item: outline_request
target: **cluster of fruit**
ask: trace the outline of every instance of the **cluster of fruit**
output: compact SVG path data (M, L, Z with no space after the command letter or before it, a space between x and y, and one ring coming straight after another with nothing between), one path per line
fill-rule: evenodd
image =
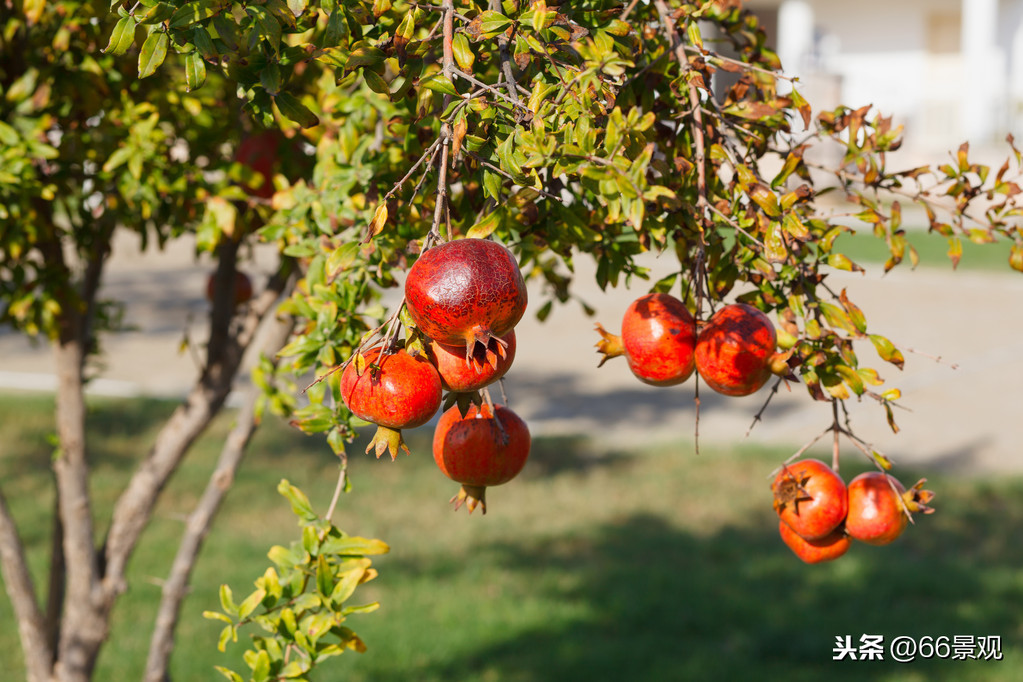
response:
M523 469L532 443L525 423L511 409L480 398L479 391L502 377L513 363L516 346L514 327L526 311L527 295L523 279L513 255L503 245L483 239L458 239L425 250L409 271L405 285L405 307L419 333L426 337L425 352L411 352L395 339L385 339L383 346L357 351L342 373L340 384L342 400L354 415L379 427L367 450L380 457L386 450L394 460L399 449L408 452L400 430L424 425L439 411L445 389L454 404L442 414L434 433L433 454L440 471L462 486L453 501L457 510L464 502L471 513L478 505L486 513L485 488L510 481Z
M737 303L721 307L705 324L699 325L683 302L667 294L651 293L636 299L624 313L621 335L614 335L598 324L597 329L603 338L596 345L602 355L601 366L609 358L624 355L633 374L643 382L657 386L672 386L684 382L696 371L706 384L714 390L727 396L746 396L759 390L773 373L788 375L787 354L776 354L777 337L775 329L766 315L749 305Z
M921 480L908 491L891 475L878 471L866 472L855 477L847 486L837 472L819 460L807 459L784 465L773 480L774 507L779 517L779 532L786 545L805 563L818 563L836 559L845 554L854 539L873 545L886 545L901 535L915 512L929 513L933 511L927 504L933 497L933 492L921 489L925 481Z

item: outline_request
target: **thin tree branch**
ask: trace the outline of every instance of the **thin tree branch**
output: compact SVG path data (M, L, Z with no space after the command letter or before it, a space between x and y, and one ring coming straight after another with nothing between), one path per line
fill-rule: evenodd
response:
M167 578L162 587L162 595L150 644L144 679L148 682L162 682L166 679L171 654L175 644L175 631L180 615L181 605L187 593L191 575L206 537L244 457L247 446L257 426L256 409L261 390L253 384L248 390L244 404L236 417L236 424L227 437L215 469L200 500L189 516L177 553ZM295 322L290 318L282 319L274 317L265 331L266 335L261 351L273 359L287 341Z
M53 656L53 650L49 642L45 621L38 602L34 584L28 568L25 551L5 498L0 491L0 570L17 622L29 682L45 682L50 679Z

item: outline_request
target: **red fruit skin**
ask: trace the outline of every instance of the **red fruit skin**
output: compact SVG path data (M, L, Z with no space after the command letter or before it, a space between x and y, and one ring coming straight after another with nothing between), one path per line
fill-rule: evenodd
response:
M422 356L412 357L403 348L390 355L381 356L381 348L375 348L363 354L368 364L362 375L357 376L354 362L348 364L342 374L340 384L341 396L348 409L361 419L393 429L413 428L429 421L439 408L442 396L440 377L431 363ZM375 372L368 366L373 363L379 364L380 370Z
M502 245L488 240L467 238L448 242L426 250L410 269L405 285L405 293L408 312L419 329L430 338L444 345L472 348L477 340L486 346L491 336L501 337L508 333L523 316L527 303L527 293L521 273L511 252Z
M772 486L774 497L774 507L781 521L805 540L818 540L829 535L845 520L848 509L848 499L846 486L840 476L826 464L816 459L805 459L786 465L776 476Z
M785 523L780 520L779 525L779 532L783 541L803 562L810 564L814 564L834 560L845 554L851 545L851 541L841 525L824 538L817 540L807 540L796 533Z
M846 530L851 537L871 545L883 545L891 543L903 532L909 521L900 501L905 489L897 479L880 472L875 471L861 474L852 480L848 487L848 514L846 524ZM894 484L897 493L892 490L889 480Z
M443 345L435 341L430 341L429 350L441 379L442 386L445 390L457 392L470 392L475 391L497 381L507 372L514 360L516 348L516 332L512 331L500 338L507 344L503 347L494 338L486 349L480 344L475 345L470 360L466 360L466 350L464 346L453 347Z
M691 376L695 368L696 323L692 315L681 301L667 294L653 293L638 298L627 309L623 318L621 336L628 365L635 376L645 383L656 386L668 386L680 384Z
M710 388L725 395L734 396L750 395L760 389L771 375L770 361L776 350L777 338L775 329L766 315L751 306L743 304L732 304L719 309L701 330L698 337L695 352L696 369Z
M486 487L502 484L518 475L526 463L530 451L531 439L526 423L507 407L496 405L496 419L487 404L479 410L473 404L463 419L456 405L441 415L434 434L433 453L436 464L448 478L467 486Z
M272 181L273 169L278 159L279 147L279 137L275 131L261 131L242 140L235 154L235 160L263 176L262 182L258 186L253 187L243 184L242 189L250 196L268 199L272 197L275 192Z
M236 270L235 277L235 287L234 291L235 299L235 305L240 305L250 300L253 294L253 286L250 278L244 273ZM206 295L208 301L212 302L214 297L215 281L215 275L211 274L208 278L207 282Z

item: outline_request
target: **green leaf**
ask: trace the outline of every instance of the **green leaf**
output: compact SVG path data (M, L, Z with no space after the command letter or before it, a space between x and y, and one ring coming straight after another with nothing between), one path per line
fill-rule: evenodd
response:
M206 68L205 63L199 50L189 53L185 57L186 90L190 92L196 90L202 86L206 79Z
M487 237L494 232L495 229L500 226L503 216L501 208L490 213L483 218L469 229L466 234L466 238L477 238L482 239Z
M244 619L254 612L266 596L266 590L262 589L258 589L248 596L238 607L238 615L239 619Z
M123 55L134 43L135 31L137 24L133 16L127 16L121 18L116 24L111 34L109 43L103 52L117 56Z
M453 55L460 68L466 72L471 73L475 59L475 55L470 46L467 38L464 33L457 33L452 40Z
M226 584L222 584L219 593L220 602L223 610L227 615L237 616L238 608L234 602L231 588Z
M366 83L374 92L385 95L390 95L390 88L388 83L382 76L371 70L367 69L363 69L362 74Z
M245 682L241 675L225 667L221 666L215 666L213 667L225 677L232 682Z
M470 22L467 30L476 40L494 37L504 31L513 21L506 16L496 11L488 10L483 12Z
M199 0L188 2L176 10L170 18L169 24L169 28L174 29L184 28L209 18L223 9L223 3L214 4L211 0Z
M317 588L320 594L325 597L329 597L334 589L334 576L326 556L322 553L317 557L316 578Z
M264 682L270 677L270 669L271 663L269 655L266 650L261 650L255 655L251 661L246 656L246 661L252 670L252 678L253 682Z
M209 620L219 620L229 624L233 624L234 622L230 617L223 613L219 612L206 610L202 614L203 617Z
M1013 244L1010 250L1009 265L1015 270L1023 272L1023 243L1017 243Z
M278 492L287 499L291 503L292 511L304 521L309 522L317 520L318 516L313 512L308 497L299 489L288 482L287 479L282 479L277 488Z
M449 95L458 96L459 94L452 80L440 72L438 72L420 80L420 86L428 90L438 92Z
M166 58L169 41L169 36L164 32L158 31L149 35L140 51L138 63L138 75L141 80L153 74Z
M687 29L687 33L690 43L702 50L703 48L703 42L700 30L697 22L692 20L688 22Z
M389 546L381 540L352 536L344 537L328 537L321 546L321 554L333 554L345 556L362 556L384 554L389 552Z
M287 92L282 92L273 98L282 115L291 120L297 123L304 128L309 128L317 126L320 122L317 116L294 96Z
M869 337L875 348L879 356L884 360L902 369L904 364L904 356L886 337L876 334L870 334Z

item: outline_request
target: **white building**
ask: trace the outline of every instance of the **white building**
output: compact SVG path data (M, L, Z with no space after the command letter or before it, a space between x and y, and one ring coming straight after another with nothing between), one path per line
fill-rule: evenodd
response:
M1010 131L1023 145L1023 0L859 0L853 3L830 0L751 0L745 5L757 13L775 44L786 73L800 77L800 90L817 112L841 104L852 106L872 104L905 126L905 151L933 156L935 152L953 149L967 139L976 150L997 146Z

